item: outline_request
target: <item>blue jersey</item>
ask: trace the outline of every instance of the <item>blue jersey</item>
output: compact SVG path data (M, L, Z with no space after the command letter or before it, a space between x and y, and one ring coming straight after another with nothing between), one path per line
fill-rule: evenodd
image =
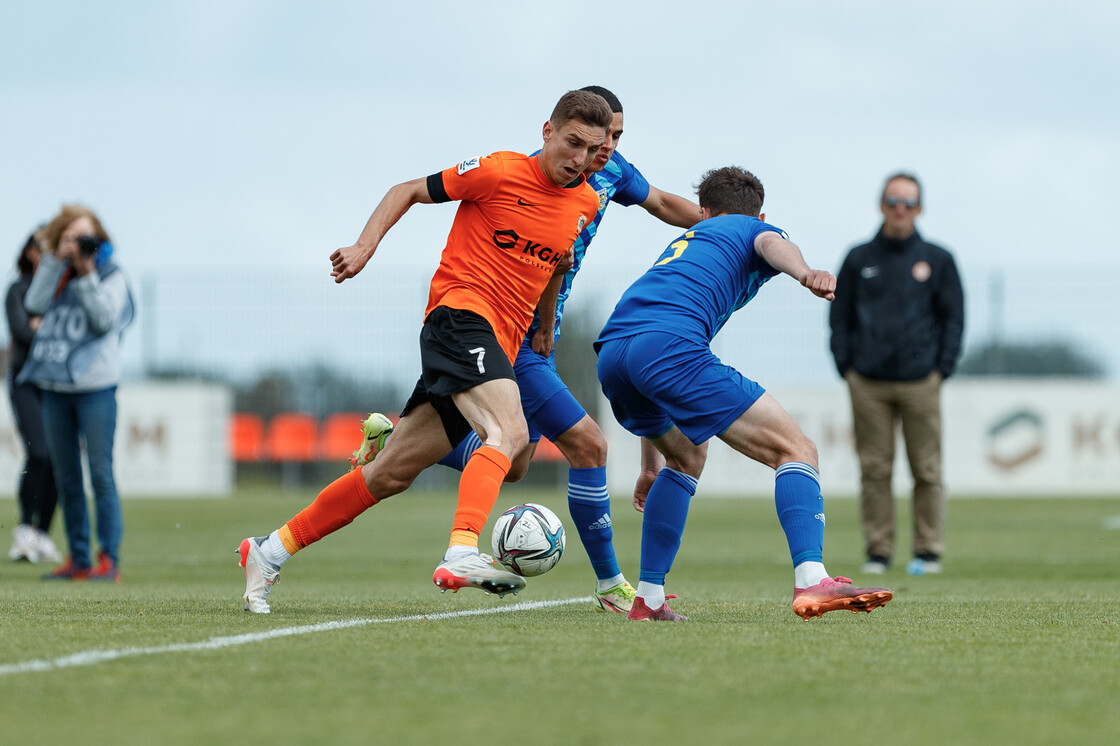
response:
M575 242L572 249L574 265L565 275L557 300L555 326L555 338L559 338L565 300L570 295L573 281L581 266L584 255L593 238L610 202L628 206L645 202L649 195L650 185L640 171L615 151L610 159L602 170L589 176L587 182L596 192L599 198L599 206L595 218L586 226ZM531 340L540 325L539 314L535 314L525 339Z
M756 218L742 215L722 215L700 222L667 247L652 267L634 282L619 301L599 336L596 346L601 342L649 331L665 332L696 342L710 342L734 312L746 304L766 281L779 273L754 251L754 241L763 232L774 231L786 236L781 230Z

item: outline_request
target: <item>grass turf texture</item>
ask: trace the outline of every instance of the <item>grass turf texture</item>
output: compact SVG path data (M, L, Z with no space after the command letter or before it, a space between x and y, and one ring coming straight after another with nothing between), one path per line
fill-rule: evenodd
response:
M906 577L908 502L900 502L899 565L882 578L862 577L855 500L828 500L827 567L862 584L891 586L896 600L869 615L835 612L807 623L792 615L789 559L771 501L696 498L668 590L690 624L635 624L594 610L592 575L559 492L506 488L496 508L522 500L544 503L562 517L569 529L567 555L554 570L503 600L470 590L441 595L429 579L446 541L455 497L445 493L415 493L390 500L288 563L272 595L273 615L250 615L241 609L242 576L234 551L243 536L270 531L310 501L312 494L244 492L228 500L127 500L122 585L42 583L43 566L0 564L0 727L8 743L210 743L235 739L328 743L475 743L510 740L538 743L793 743L873 740L898 744L1111 742L1120 726L1120 532L1103 527L1120 509L1116 499L957 499L950 502L944 576ZM214 650L169 651L166 646L345 620L391 619L581 597L586 601L508 613L395 621L246 642ZM628 577L636 582L640 518L623 499L613 503L616 546ZM13 664L124 648L157 650L92 665L12 672Z

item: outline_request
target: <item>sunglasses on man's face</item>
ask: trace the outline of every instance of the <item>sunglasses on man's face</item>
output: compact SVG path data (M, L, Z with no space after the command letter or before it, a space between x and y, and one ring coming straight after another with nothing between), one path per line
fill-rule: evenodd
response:
M884 198L883 202L886 207L892 208L901 205L908 209L914 209L918 207L920 203L917 199L889 196Z

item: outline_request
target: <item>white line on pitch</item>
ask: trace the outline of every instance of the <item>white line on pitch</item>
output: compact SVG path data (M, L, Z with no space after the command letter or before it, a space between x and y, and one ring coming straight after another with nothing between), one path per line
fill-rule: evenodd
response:
M587 596L560 600L524 602L502 607L422 614L388 618L367 618L325 622L311 625L273 629L266 631L212 638L199 642L174 644L150 647L134 647L99 650L89 650L49 660L40 659L0 665L0 676L23 673L37 672L92 665L130 657L180 652L209 651L279 638L380 624L446 619L497 614L573 604L588 601Z

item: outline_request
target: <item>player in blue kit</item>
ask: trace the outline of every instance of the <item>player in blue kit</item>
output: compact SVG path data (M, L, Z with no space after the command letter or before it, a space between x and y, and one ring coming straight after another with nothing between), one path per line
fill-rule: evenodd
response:
M570 514L597 577L595 599L602 610L621 613L629 613L636 592L619 568L613 547L613 533L606 479L607 443L598 426L571 393L556 370L554 346L559 337L565 302L571 293L572 284L609 203L614 202L625 206L638 205L654 216L671 225L685 229L700 220L700 208L690 200L651 186L640 171L615 151L623 131L623 108L614 93L598 85L581 88L605 98L614 115L606 141L583 174L600 198L597 216L583 229L571 252L574 263L558 288L547 289L518 354L514 368L530 433L530 445L514 462L505 481L516 481L523 477L542 434L554 443L569 463L568 500ZM351 461L352 469L373 459L392 425L383 415L373 413L363 424L363 444ZM473 432L440 463L461 470L481 441Z
M780 230L762 221L763 186L753 174L733 166L707 172L697 188L703 219L670 245L655 262L622 296L595 343L600 383L621 426L642 438L642 470L635 489L634 505L643 515L640 576L636 599L627 617L632 620L685 621L666 604L664 582L679 548L689 505L705 463L708 440L716 436L741 453L776 470L775 496L778 515L789 545L795 573L793 611L805 620L835 610L870 611L888 602L894 594L886 588L857 588L846 578L829 576L823 563L824 510L819 485L816 447L765 389L717 359L709 344L731 315L751 300L765 282L779 273L788 274L816 296L832 301L837 279L827 271L810 269L797 246Z

